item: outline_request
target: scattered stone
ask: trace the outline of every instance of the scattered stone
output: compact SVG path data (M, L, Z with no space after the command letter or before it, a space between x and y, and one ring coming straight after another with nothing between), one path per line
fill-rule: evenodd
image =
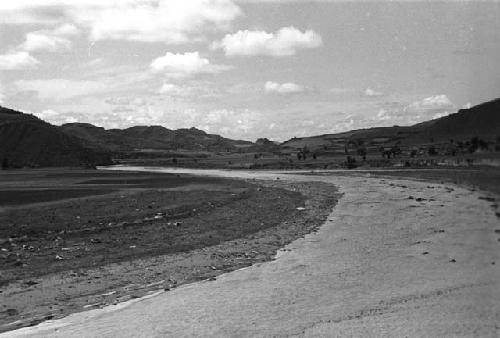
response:
M216 279L216 277L212 277L208 278L208 281L215 281Z
M5 311L8 314L6 315L13 316L14 316L18 314L18 311L16 309L10 308Z
M422 253L422 255L426 255L430 253L426 251Z
M63 260L63 257L59 255L56 255L55 258L57 260Z
M455 263L457 261L455 259L451 259L450 262Z
M491 197L486 197L482 196L478 198L484 200L491 202L495 202L495 198Z
M414 197L413 196L409 196L408 199L414 199Z
M296 210L302 211L307 209L304 207L297 207Z

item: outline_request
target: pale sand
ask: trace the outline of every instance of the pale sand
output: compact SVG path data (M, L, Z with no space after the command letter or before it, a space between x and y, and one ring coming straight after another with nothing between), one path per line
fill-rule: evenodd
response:
M494 232L500 225L488 201L479 199L480 193L461 188L421 182L363 177L331 176L286 176L282 174L209 171L213 174L233 176L298 180L319 180L336 184L344 195L320 231L293 242L280 252L276 260L219 276L216 281L196 283L127 304L74 314L60 320L46 322L34 327L8 332L0 336L115 337L180 337L201 336L205 337L288 336L324 337L341 336L432 336L468 336L497 337L500 332L500 234ZM424 198L421 202L407 197Z

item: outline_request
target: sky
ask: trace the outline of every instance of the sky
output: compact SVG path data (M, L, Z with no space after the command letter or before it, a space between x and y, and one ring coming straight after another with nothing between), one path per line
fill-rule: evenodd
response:
M278 140L378 126L409 125L453 113L459 109L500 97L500 1L358 1L226 0L0 0L0 104L33 114L56 125L74 122L84 122L107 128L124 128L136 125L160 125L172 129L194 127L230 138L252 140L262 137Z

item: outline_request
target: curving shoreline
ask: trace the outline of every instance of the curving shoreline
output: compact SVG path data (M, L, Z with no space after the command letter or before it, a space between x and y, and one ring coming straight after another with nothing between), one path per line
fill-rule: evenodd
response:
M71 313L95 309L136 299L152 293L169 291L183 285L202 280L214 280L218 275L252 265L256 263L272 260L277 250L289 243L317 229L325 220L339 197L335 186L318 183L293 183L285 181L251 181L267 188L285 189L301 193L306 199L305 210L298 212L298 217L292 221L285 221L276 226L233 240L183 253L156 256L115 263L77 273L71 271L52 274L39 279L37 284L27 288L21 282L9 284L3 291L2 297L15 303L15 299L33 299L33 305L24 318L6 323L0 327L0 331L6 331L64 317ZM83 295L77 294L80 289Z
M454 186L415 181L361 177L310 177L288 176L291 181L311 180L337 184L344 195L317 234L294 241L273 261L228 273L211 282L196 283L121 307L72 315L64 319L13 332L12 336L47 335L64 337L69 335L106 336L231 336L406 336L494 336L498 334L500 307L499 279L498 220L489 203L479 193ZM253 174L260 178L277 174Z

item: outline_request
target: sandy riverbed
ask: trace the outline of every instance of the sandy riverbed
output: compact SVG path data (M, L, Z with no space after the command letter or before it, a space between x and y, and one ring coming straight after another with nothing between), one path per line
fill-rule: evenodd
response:
M219 276L215 281L195 283L126 304L75 314L60 320L46 322L34 327L8 332L5 336L115 337L162 336L180 337L187 336L381 336L470 336L497 337L500 331L500 245L499 222L489 202L479 198L481 194L461 188L421 182L363 177L327 176L323 177L290 175L286 179L296 181L316 180L336 184L344 195L327 221L316 234L311 234L288 245L275 260ZM210 171L214 174L230 176L285 179L284 175L269 173L220 172Z

